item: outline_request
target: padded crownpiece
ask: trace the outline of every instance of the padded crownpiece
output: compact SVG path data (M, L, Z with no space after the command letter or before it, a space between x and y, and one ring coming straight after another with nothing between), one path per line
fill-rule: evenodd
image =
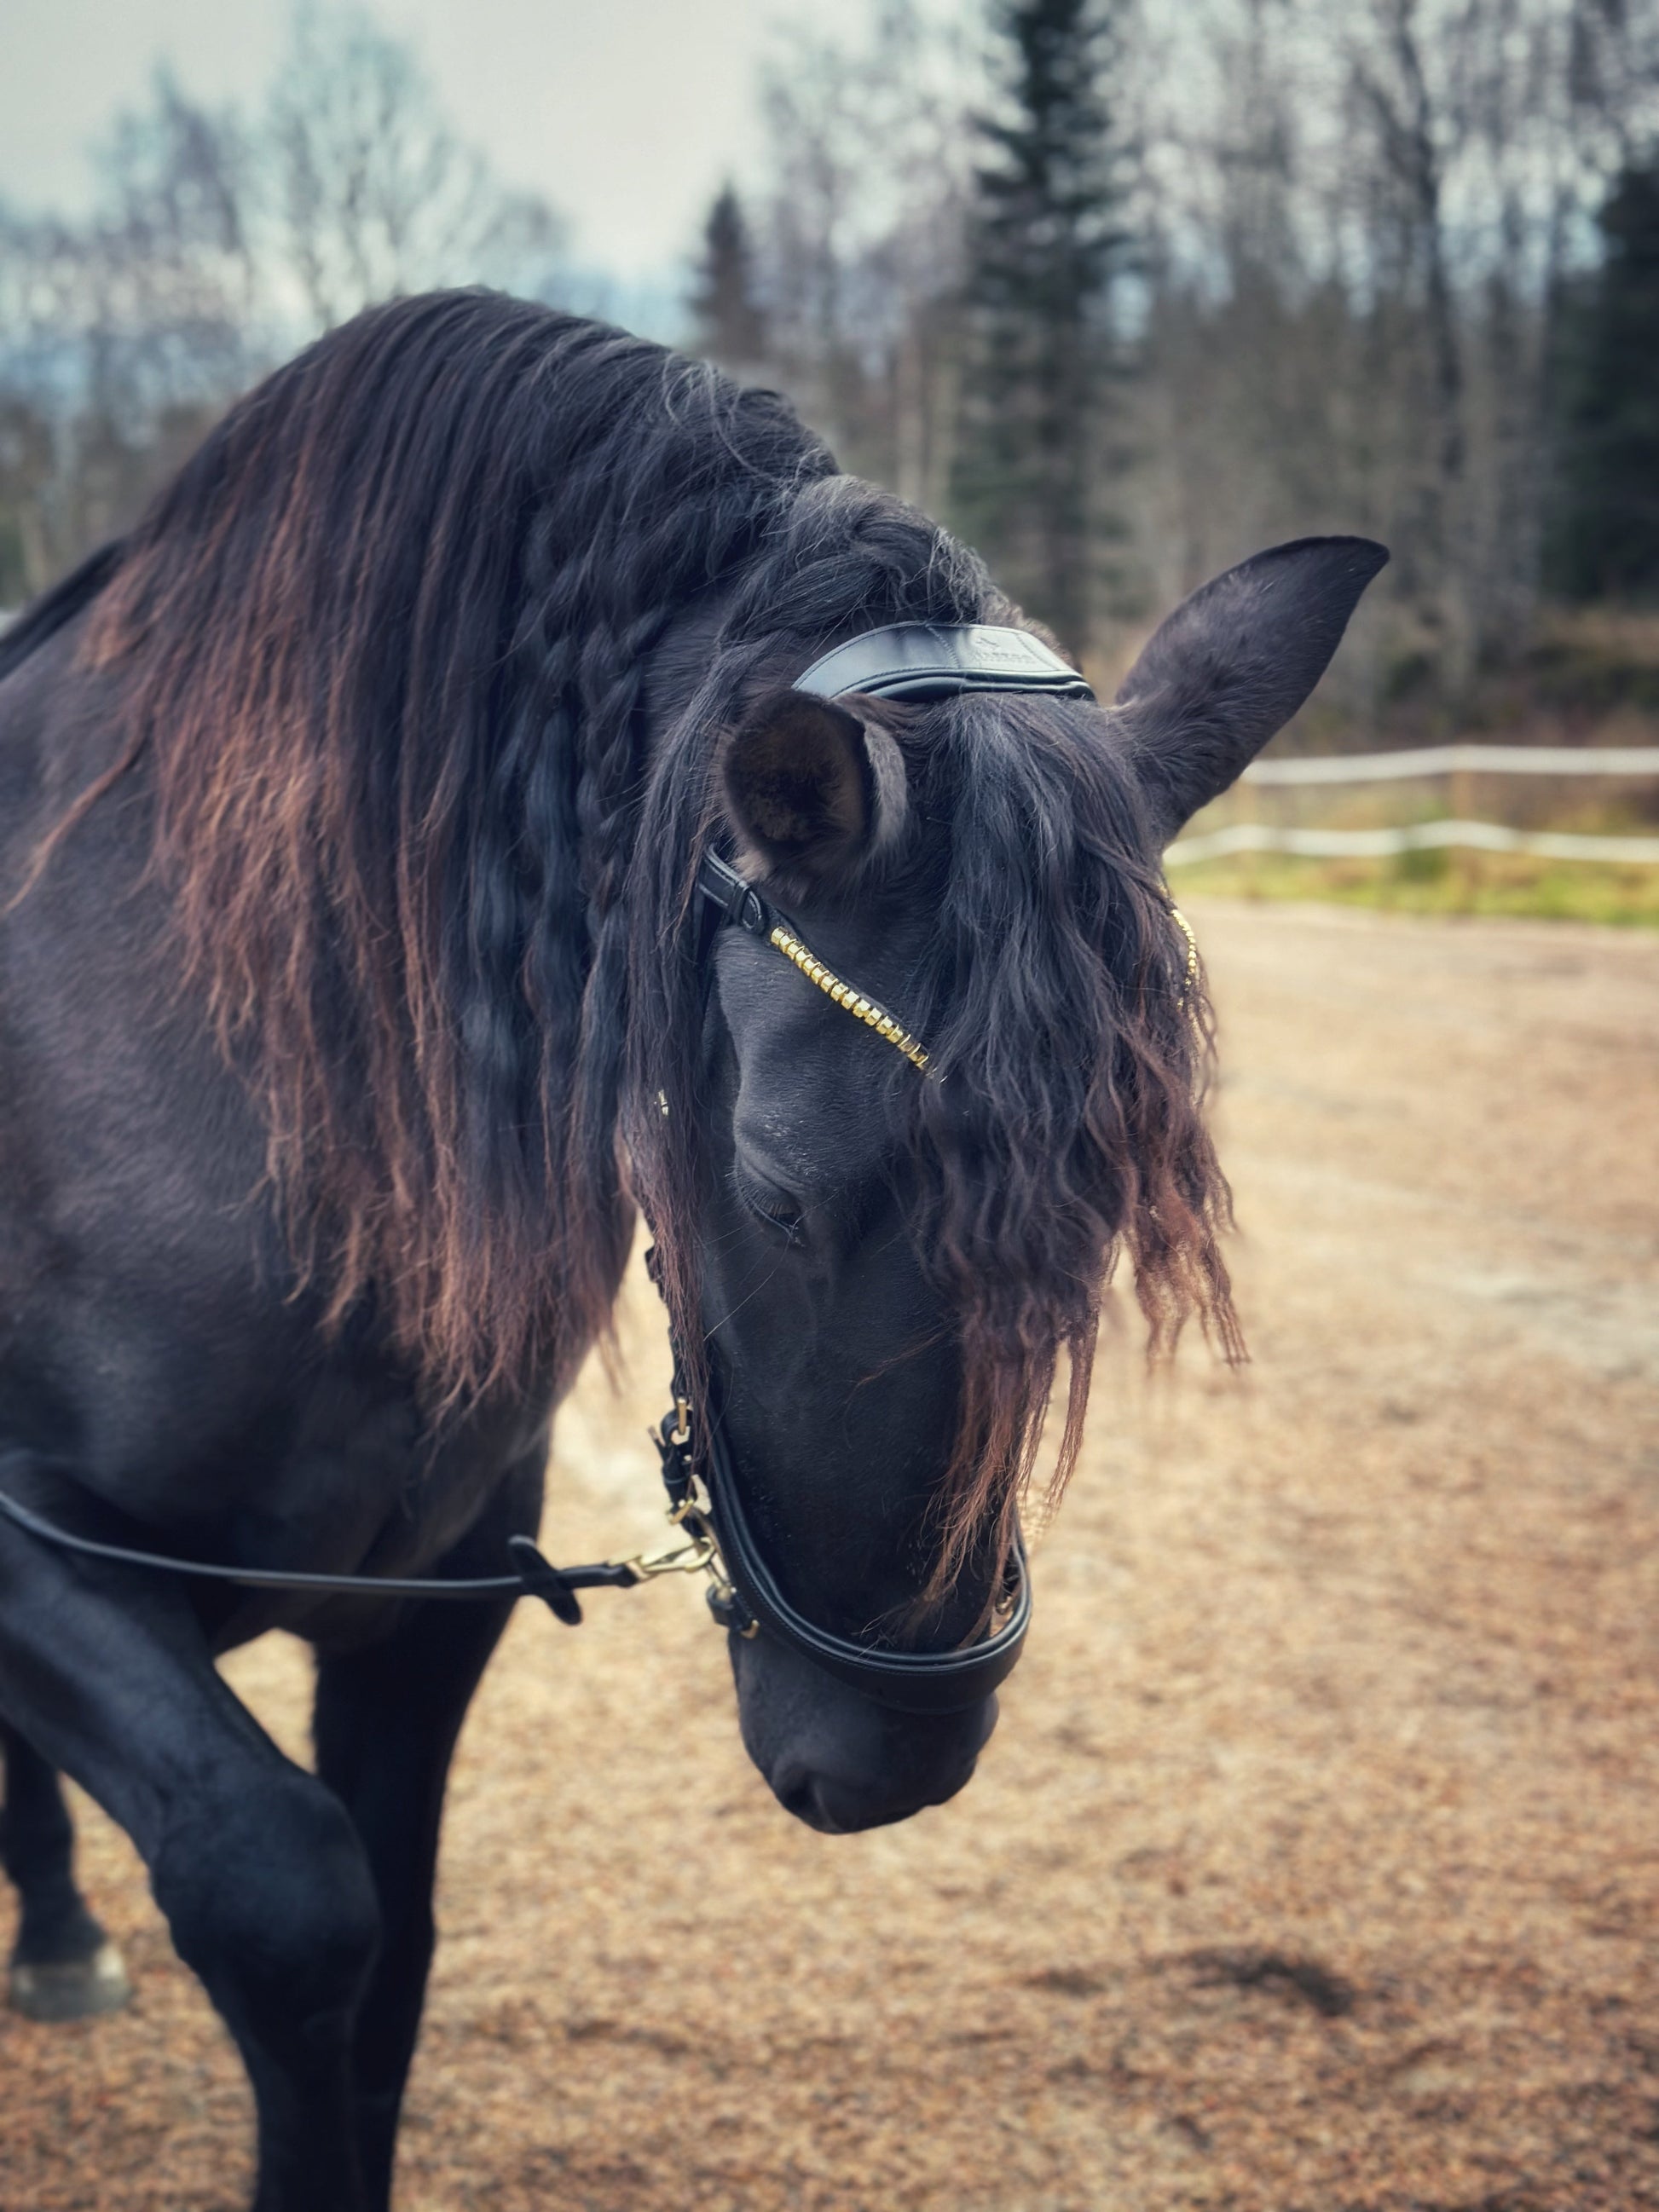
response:
M820 656L796 681L793 689L831 699L852 693L903 699L933 699L969 691L1037 691L1089 698L1096 696L1084 678L1030 631L994 626L911 623L890 626L866 632Z

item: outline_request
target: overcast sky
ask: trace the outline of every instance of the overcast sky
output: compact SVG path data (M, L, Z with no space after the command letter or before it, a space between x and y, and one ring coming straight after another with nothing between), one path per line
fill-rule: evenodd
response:
M459 130L484 149L506 181L540 189L574 222L575 255L634 280L669 271L690 249L702 211L725 173L746 168L755 152L757 70L779 25L794 21L855 32L866 15L866 0L844 0L832 10L808 0L378 0L373 12L387 28L412 40ZM87 154L118 107L143 100L154 65L167 59L189 94L210 102L256 98L271 76L284 47L289 0L0 0L0 196L30 207L84 208L92 182Z

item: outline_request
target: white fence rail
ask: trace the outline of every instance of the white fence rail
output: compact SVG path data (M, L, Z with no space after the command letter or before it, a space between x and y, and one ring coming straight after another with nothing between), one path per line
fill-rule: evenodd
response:
M1324 830L1241 824L1179 841L1164 853L1166 867L1248 852L1273 852L1320 858L1389 856L1417 849L1456 847L1508 853L1528 853L1550 858L1659 865L1659 837L1601 836L1520 830L1480 821L1442 820L1395 829Z
M1389 781L1467 774L1588 775L1644 777L1659 776L1659 747L1594 747L1525 746L1468 743L1389 752L1255 761L1243 771L1243 781L1261 785L1326 784Z
M1659 865L1659 836L1602 836L1522 830L1480 820L1447 819L1389 828L1355 830L1292 828L1249 821L1182 839L1165 850L1165 866L1176 866L1239 854L1269 852L1316 858L1389 857L1415 850L1455 848L1625 864ZM1256 786L1325 786L1491 774L1659 777L1659 747L1559 747L1459 744L1393 752L1257 761L1245 770L1242 781Z

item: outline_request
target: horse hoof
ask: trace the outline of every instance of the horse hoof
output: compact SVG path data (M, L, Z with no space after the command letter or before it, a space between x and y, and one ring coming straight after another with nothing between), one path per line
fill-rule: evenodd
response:
M118 1948L107 1940L89 1957L76 1960L15 1965L10 1968L8 1995L11 2009L36 2022L61 2023L109 2013L126 2004L133 1991Z

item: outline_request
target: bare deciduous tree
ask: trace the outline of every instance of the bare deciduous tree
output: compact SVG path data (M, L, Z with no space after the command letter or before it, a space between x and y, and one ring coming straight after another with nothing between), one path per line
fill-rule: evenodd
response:
M1179 88L1157 121L1159 253L1146 333L1143 486L1153 522L1152 553L1165 591L1267 536L1334 526L1368 528L1395 544L1396 564L1337 681L1422 698L1454 712L1481 671L1519 650L1533 626L1549 465L1554 335L1564 278L1594 235L1589 219L1623 148L1652 126L1654 27L1617 0L1352 0L1338 10L1303 0L1215 0L1164 80Z
M482 155L455 137L411 54L360 11L297 15L291 50L264 113L252 121L193 102L167 70L158 72L146 103L118 117L99 161L99 198L84 222L0 211L0 606L22 598L130 520L230 398L298 343L377 297L435 284L487 281L548 296L561 281L563 228L543 199L503 188Z
M769 158L759 219L760 279L775 367L806 415L827 432L852 465L878 477L921 505L942 506L951 471L962 345L964 216L970 188L971 139L963 118L977 78L974 53L957 29L927 18L915 0L889 0L868 47L853 50L830 40L797 38L775 60L763 89Z
M563 244L562 226L540 198L503 191L482 153L454 135L412 52L358 8L307 9L296 15L292 52L273 92L267 125L271 189L285 257L312 325L324 329L373 301L459 280L514 283L532 294L556 281Z

